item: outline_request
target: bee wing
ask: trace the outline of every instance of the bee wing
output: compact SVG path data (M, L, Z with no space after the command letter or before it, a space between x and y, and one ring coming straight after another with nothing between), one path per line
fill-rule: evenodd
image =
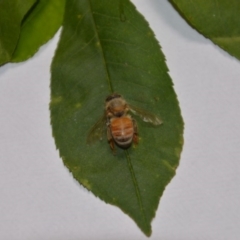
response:
M87 139L87 144L91 144L98 140L102 140L103 138L104 130L106 130L106 118L104 114L92 127L89 132Z
M154 125L159 125L163 123L161 119L155 115L140 108L130 105L129 104L130 111L136 115L138 115L144 122L148 122L153 124Z

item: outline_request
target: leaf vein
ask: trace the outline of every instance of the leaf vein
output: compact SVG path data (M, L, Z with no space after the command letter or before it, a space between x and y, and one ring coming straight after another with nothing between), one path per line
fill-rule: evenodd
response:
M115 17L104 14L97 12L95 12L94 10L93 15L98 15L104 17L111 18L112 19L119 20L119 18L117 17Z
M136 47L138 49L142 50L146 52L147 52L149 51L133 43L129 43L121 41L114 40L110 39L101 39L101 41L108 42L113 42L114 43L127 45Z
M85 44L82 48L81 48L76 51L75 51L71 54L69 55L67 59L70 59L74 56L78 54L82 51L90 44L91 44L91 42L95 39L97 35L96 34L86 43Z
M127 63L115 62L109 61L106 63L111 64L118 65L124 67L129 67L137 69L148 74L158 78L160 76L158 75L152 74L151 71L145 70L137 66L131 65Z
M124 82L133 84L144 88L149 88L147 89L154 90L152 88L146 85L140 84L136 82L130 81L126 81L122 79L118 81L120 82Z
M80 20L79 18L77 25L76 26L76 28L74 32L68 40L67 39L65 44L67 45L73 38L73 41L75 36L76 36L82 22L82 19L91 11L90 10L86 11L82 16Z

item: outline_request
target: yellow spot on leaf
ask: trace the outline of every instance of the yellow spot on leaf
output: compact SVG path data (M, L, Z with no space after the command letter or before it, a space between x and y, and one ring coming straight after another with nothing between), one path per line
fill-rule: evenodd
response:
M81 108L82 104L81 106L81 103L78 103L76 104L75 105L76 108Z
M83 186L90 190L91 190L91 185L87 179L82 179L81 182Z
M167 160L162 160L162 162L167 168L168 169L174 172L175 172L176 168L177 167L172 166Z
M181 152L181 148L178 148L178 147L174 149L176 155L179 159Z
M62 96L57 96L59 97L52 97L51 99L51 103L49 104L53 105L58 104L63 100Z
M154 34L152 32L148 32L147 34L148 36L152 36Z
M73 171L79 171L80 169L80 167L78 166L74 166L73 169Z

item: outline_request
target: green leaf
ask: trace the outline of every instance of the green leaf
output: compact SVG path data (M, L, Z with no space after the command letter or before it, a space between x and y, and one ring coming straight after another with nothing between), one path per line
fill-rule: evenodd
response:
M18 41L20 32L20 28L22 20L25 15L33 5L34 4L36 0L14 0L10 1L4 0L0 0L0 65L6 63L10 60L15 49Z
M63 16L64 12L65 0L51 0L53 1L45 0L39 0L37 6L30 12L28 16L23 23L20 36L19 42L13 56L11 60L13 62L18 62L26 60L36 53L40 47L53 37L56 32L62 24Z
M51 123L56 144L64 163L80 183L105 202L119 207L134 220L148 237L151 233L151 221L155 215L159 200L166 186L175 174L175 170L178 165L183 142L183 124L177 99L172 86L164 56L152 31L143 17L128 0L123 1L113 0L85 0L77 1L67 0L62 35L52 65L51 94ZM165 124L156 127L144 122L138 116L134 117L138 124L140 139L139 145L125 150L118 148L114 156L107 142L105 134L103 140L88 146L86 142L91 127L103 116L105 98L113 92L121 93L129 103L147 110L161 117Z
M239 19L240 13L240 0L198 0L194 1L184 0L169 0L188 22L191 25L198 31L230 54L239 59L240 59L240 23Z

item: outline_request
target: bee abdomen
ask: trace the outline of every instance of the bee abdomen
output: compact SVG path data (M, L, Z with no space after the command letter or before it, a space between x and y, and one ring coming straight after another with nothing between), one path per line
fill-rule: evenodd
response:
M124 148L126 148L130 146L132 142L134 130L133 129L133 124L132 120L129 116L125 116L127 117L115 118L111 119L111 130L112 136L117 144L121 147Z

